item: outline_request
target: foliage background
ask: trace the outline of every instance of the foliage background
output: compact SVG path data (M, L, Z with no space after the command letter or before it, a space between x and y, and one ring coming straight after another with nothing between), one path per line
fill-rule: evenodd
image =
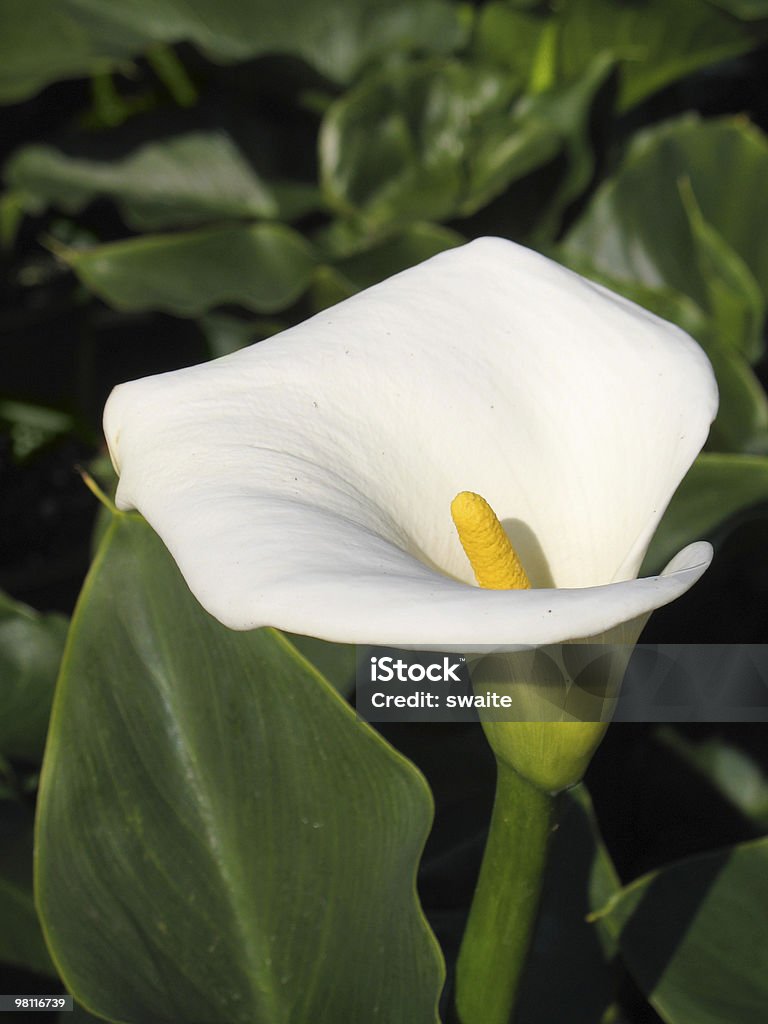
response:
M51 991L50 966L36 930L29 894L30 826L46 720L66 626L91 557L96 505L74 468L86 464L109 485L100 432L100 410L114 383L223 354L290 325L359 289L452 244L492 232L548 252L685 326L705 347L717 370L723 406L706 452L666 519L647 564L652 569L674 545L705 535L716 543L717 559L702 583L673 607L656 612L644 638L657 641L761 643L768 604L768 404L764 328L768 281L768 84L765 73L768 6L760 0L671 0L455 3L450 0L287 2L277 5L248 0L111 4L99 0L7 0L0 33L3 190L0 202L0 426L0 586L9 596L0 607L0 836L0 958L0 991ZM768 821L767 761L764 726L620 726L613 727L587 778L608 849L623 881L685 856L763 835ZM455 952L479 860L492 792L492 766L481 737L470 728L387 727L386 737L425 770L437 800L437 819L419 875L423 905L450 959ZM632 970L620 974L614 1021L677 1021L651 1008Z

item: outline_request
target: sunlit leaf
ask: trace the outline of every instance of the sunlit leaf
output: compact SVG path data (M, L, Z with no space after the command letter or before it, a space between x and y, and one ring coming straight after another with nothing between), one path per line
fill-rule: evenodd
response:
M550 157L558 146L553 134L541 129L516 131L512 121L512 107L520 85L507 75L453 61L409 64L372 75L330 107L323 124L320 142L321 170L324 191L329 204L342 213L361 212L369 223L386 225L450 217L463 205L470 191L471 167L481 161L480 152L487 152L489 159L484 169L486 191L506 167L510 179Z
M516 3L493 2L482 7L474 42L476 55L535 82L535 63L541 55L542 39L547 31L553 38L551 80L562 83L579 78L598 55L608 55L622 66L619 106L629 108L680 77L759 45L760 34L707 3L692 3L688 0L638 0L632 3L616 3L611 0L570 0L550 13L544 5L528 5L532 10L521 10Z
M564 259L662 315L677 321L700 341L715 366L721 394L720 410L708 443L715 450L761 454L768 451L768 400L749 363L760 356L768 274L768 197L762 184L768 177L768 141L755 129L735 119L705 122L688 116L638 135L616 176L604 185L563 244ZM686 296L676 300L676 310L667 300L671 295Z
M609 51L623 62L622 86L618 101L622 108L631 107L666 85L696 70L746 51L758 45L760 38L753 30L706 3L692 3L688 0L643 0L631 3L616 3L611 0L578 0L564 5L560 33L560 55L565 78L580 72L595 53Z
M123 311L152 310L170 311L182 316L196 316L224 303L237 303L255 312L274 313L292 304L308 287L316 261L314 253L301 235L282 225L260 224L213 228L179 234L151 235L87 249L67 249L62 256L88 288L111 305Z
M759 130L741 119L705 121L690 115L637 134L618 173L599 190L586 212L566 239L566 248L617 280L633 281L652 287L668 287L687 294L705 308L710 297L700 270L696 241L681 193L681 184L690 189L704 221L749 269L764 295L768 295L768 173L768 141Z
M36 213L50 205L74 214L95 198L104 195L117 203L126 222L137 228L147 230L233 218L275 217L278 212L278 205L268 186L261 180L229 137L224 133L199 133L183 135L159 142L148 142L126 158L110 161L72 158L47 145L33 145L20 150L5 167L5 180L24 196L27 208Z

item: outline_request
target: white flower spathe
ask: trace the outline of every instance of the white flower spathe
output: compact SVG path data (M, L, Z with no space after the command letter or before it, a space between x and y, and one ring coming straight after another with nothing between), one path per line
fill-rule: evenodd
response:
M673 493L701 448L718 405L712 367L698 345L681 330L547 259L509 241L489 237L446 252L375 286L275 337L217 361L117 386L108 401L104 421L109 448L120 477L117 506L138 509L164 540L201 605L232 629L269 625L333 641L460 649L542 644L596 635L647 614L687 591L711 562L711 546L698 542L681 551L658 578L636 579L651 537ZM501 519L533 583L531 591L499 591L478 589L451 520L450 501L462 489L483 494Z

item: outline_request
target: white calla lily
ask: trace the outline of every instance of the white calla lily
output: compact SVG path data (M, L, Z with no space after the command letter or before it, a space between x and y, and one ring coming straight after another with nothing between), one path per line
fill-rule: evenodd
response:
M472 650L545 644L593 636L646 615L687 591L711 561L711 547L701 542L683 549L657 578L636 579L643 556L667 503L704 442L718 403L711 367L699 346L681 330L532 251L502 239L482 239L434 257L269 340L211 363L117 386L105 410L105 432L120 479L117 506L138 509L161 535L201 604L227 626L240 630L269 625L334 641ZM498 514L532 581L530 590L479 589L451 520L450 501L463 489L482 494Z

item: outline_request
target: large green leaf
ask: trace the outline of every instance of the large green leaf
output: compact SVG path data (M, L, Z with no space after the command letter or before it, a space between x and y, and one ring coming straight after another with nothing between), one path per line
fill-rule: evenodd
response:
M521 94L521 82L507 72L456 60L407 64L371 74L329 108L322 127L320 141L321 175L326 199L340 214L362 216L370 230L428 219L441 220L473 214L521 178L567 149L571 173L563 187L562 203L571 199L589 180L592 164L586 137L587 116L595 92L606 78L610 62L598 61L585 76L567 88L549 90L533 97Z
M142 32L154 40L194 42L206 54L218 60L244 60L262 53L290 53L303 58L334 81L349 81L364 62L390 50L425 49L430 52L449 53L463 42L469 23L467 12L445 0L411 0L392 3L387 0L331 0L321 6L306 0L290 0L278 5L264 0L136 0L118 5L111 15L130 31ZM86 16L101 8L101 0L71 0Z
M191 42L214 61L233 62L268 53L291 54L302 58L335 81L348 81L365 62L393 50L412 49L449 54L465 39L470 21L467 8L442 0L329 0L321 6L309 0L287 0L279 5L265 0L134 0L130 3L105 4L102 0L5 0L3 31L0 35L0 100L15 101L60 78L83 76L112 65L117 59L139 54L156 43Z
M69 249L61 254L87 287L111 305L124 311L161 310L188 317L197 316L218 305L235 302L255 312L272 313L284 309L298 299L309 285L316 262L314 253L302 236L286 226L272 224L229 226L168 235L151 235L87 249Z
M643 876L614 896L598 914L601 924L616 938L627 967L664 1021L674 1024L764 1024L768 995L768 944L766 940L766 919L768 915L768 839L759 839L681 862Z
M768 458L754 456L703 454L696 461L675 494L654 537L644 563L643 573L657 571L686 544L712 535L715 529L729 517L758 503L768 501Z
M470 22L467 10L446 0L410 0L393 3L389 0L329 0L321 6L309 0L287 0L279 5L265 0L138 0L131 4L114 5L109 14L114 23L154 41L174 42L184 40L192 42L214 60L239 61L264 53L292 54L299 56L335 81L349 81L365 62L393 50L414 49L447 54L463 42ZM69 0L83 20L104 11L103 0Z
M0 755L38 763L42 757L54 688L66 637L68 623L64 616L56 614L44 615L0 593Z
M430 793L418 772L367 726L283 636L270 630L236 633L223 628L198 606L159 539L139 517L118 516L107 534L78 604L57 694L42 781L38 816L37 901L52 954L68 987L88 1009L127 1023L288 1024L370 1020L434 1024L442 974L440 955L415 899L414 875L431 819Z
M27 811L28 822L23 814L16 816L13 822L4 821L0 806L0 961L21 966L40 974L55 976L55 971L47 951L34 907L32 889L32 873L33 853L31 816Z
M228 135L221 133L196 132L146 144L127 157L109 162L72 158L47 145L31 145L19 151L6 165L4 175L7 184L22 195L27 209L37 213L50 204L73 214L95 198L105 196L116 201L126 222L137 228L150 230L173 226L236 218L275 217L278 212L277 202L267 186L258 176Z
M480 15L473 45L478 56L526 78L533 87L542 76L552 82L567 82L580 77L597 55L608 54L623 65L618 104L626 110L669 83L700 68L755 47L762 35L704 2L685 0L637 0L631 3L617 3L612 0L569 0L550 14L542 4L532 11L519 10L520 4L499 2L487 3ZM542 58L552 65L542 71Z
M482 189L489 199L498 185L544 161L557 151L558 141L553 132L529 126L523 131L513 123L512 108L521 84L503 73L454 61L436 62L428 61L391 68L370 75L330 107L323 122L320 140L321 175L327 202L342 213L362 212L369 223L383 225L447 218L455 214L471 193L471 168L484 164Z
M53 81L86 75L100 68L126 61L131 54L139 52L144 42L144 36L111 21L103 4L87 18L77 11L71 0L3 0L0 28L0 102L13 102L21 100Z
M586 213L566 238L566 249L614 278L637 282L652 287L668 287L687 294L706 309L711 296L701 272L701 256L681 190L683 183L695 199L701 220L727 244L749 270L764 293L768 297L768 172L768 141L759 130L740 119L723 119L705 122L692 115L638 133L618 173L599 190Z
M559 36L560 44L559 56L566 79L581 72L596 53L608 51L623 61L623 76L619 100L620 108L629 108L664 86L696 70L753 48L760 43L760 34L707 3L688 0L635 0L629 3L617 3L612 0L574 0L564 4Z

